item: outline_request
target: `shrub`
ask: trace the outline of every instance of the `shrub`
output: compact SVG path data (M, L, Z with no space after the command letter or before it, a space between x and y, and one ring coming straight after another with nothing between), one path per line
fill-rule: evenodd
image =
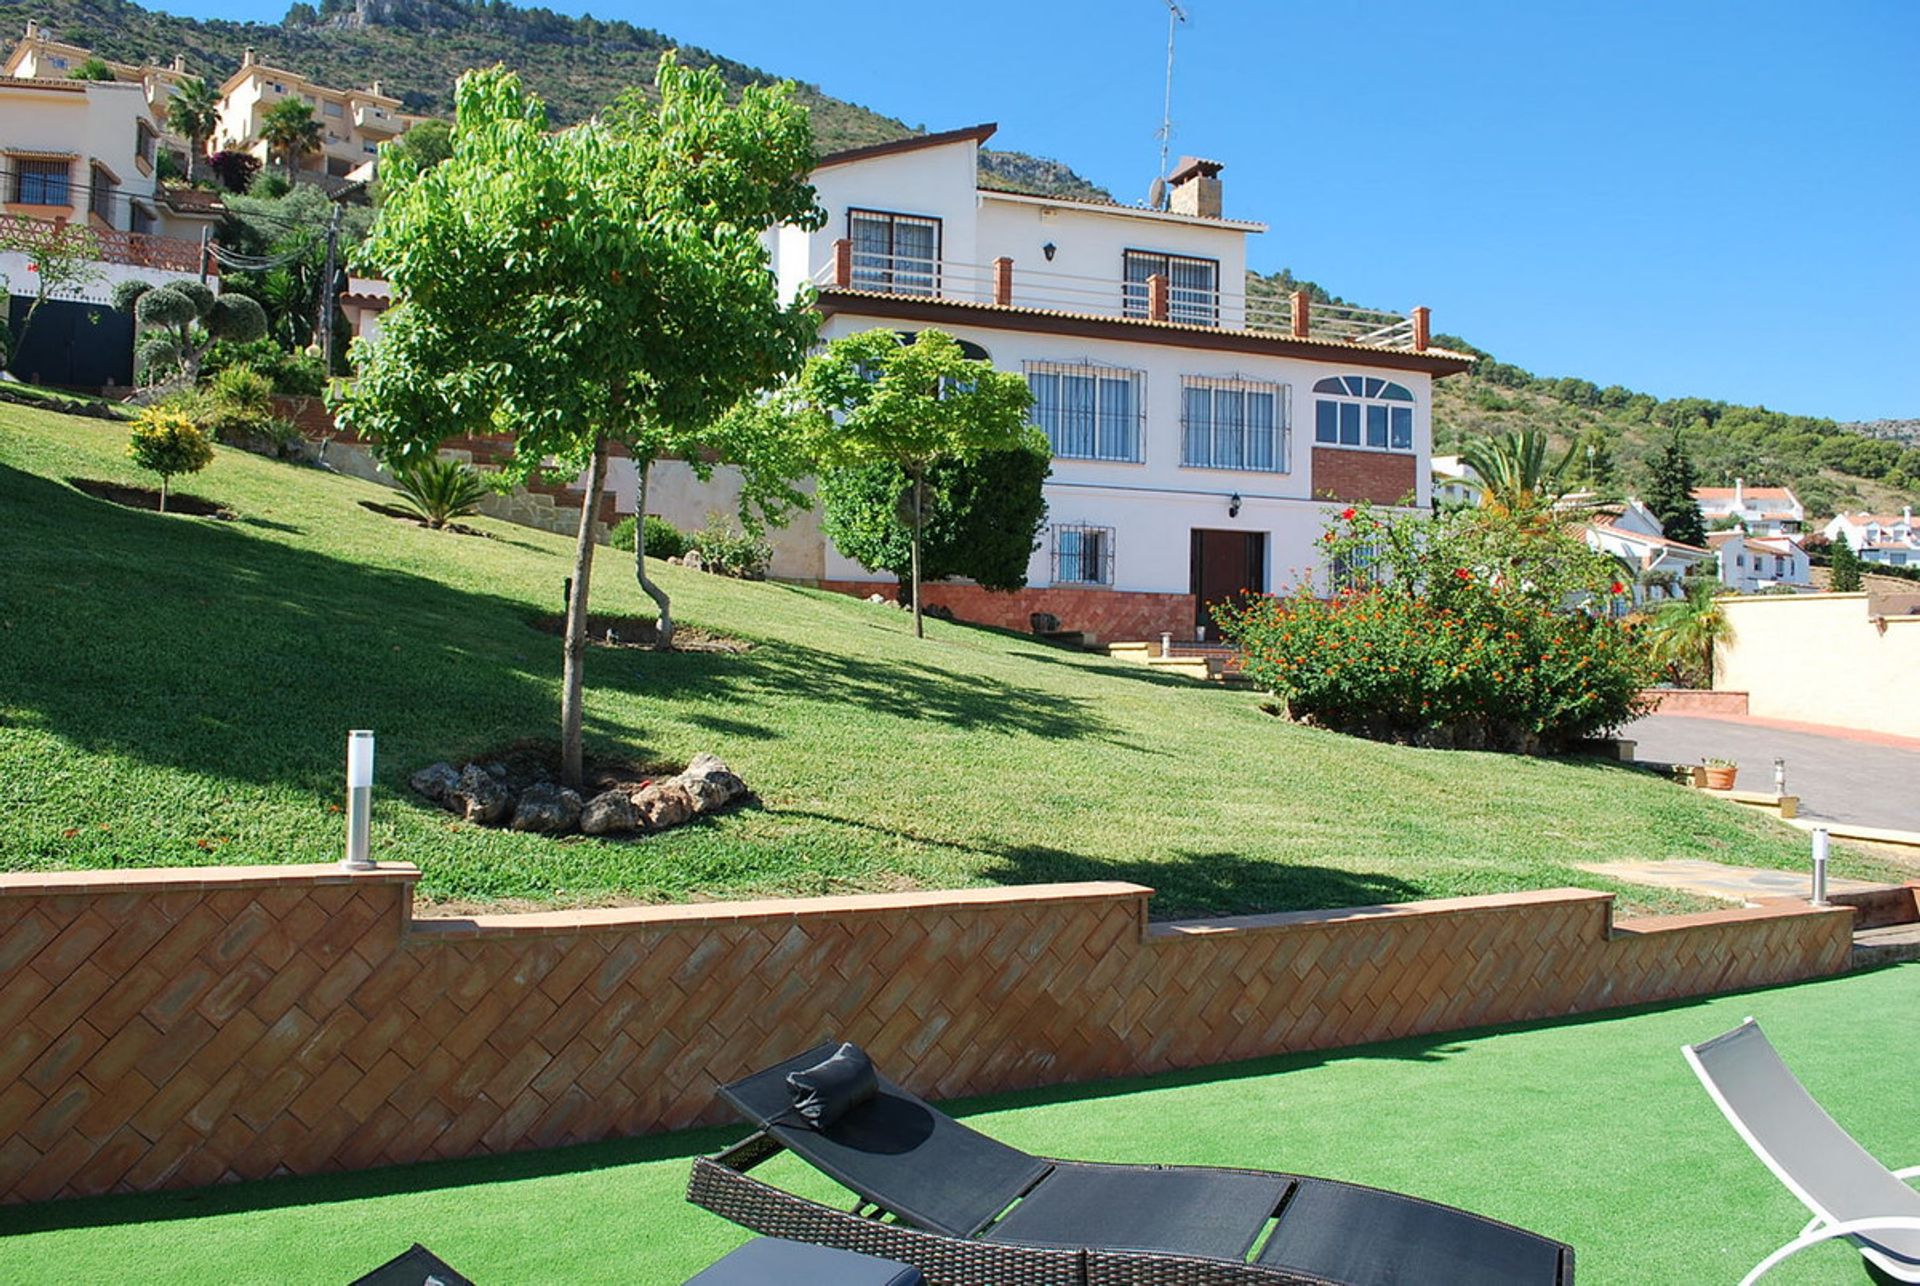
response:
M472 515L489 492L488 486L477 472L463 462L434 458L402 467L396 474L403 505L417 515L431 529L442 529L455 519Z
M1627 591L1613 565L1566 529L1534 530L1480 510L1440 515L1382 518L1362 509L1347 509L1322 538L1338 591L1323 599L1309 584L1284 597L1254 596L1214 609L1226 637L1243 649L1245 673L1281 698L1291 718L1359 735L1440 747L1551 751L1618 728L1640 713L1640 691L1653 680L1654 667L1636 629L1613 615Z
M203 378L215 376L232 365L247 365L266 376L271 381L273 393L291 396L320 396L325 392L326 378L321 359L303 352L289 352L271 339L263 338L244 343L220 339L210 346L202 360L201 373Z
M178 410L164 407L144 408L134 422L127 453L136 466L161 476L159 512L165 512L169 480L173 475L199 472L213 460L213 448L207 437L191 418Z
M690 547L689 537L659 515L649 514L645 516L645 542L647 556L663 559L682 557ZM609 534L609 542L614 548L631 552L635 547L635 519L630 516L613 525Z
M692 552L698 552L707 570L744 579L757 579L764 576L772 552L771 545L762 535L744 530L718 513L709 516L708 526L688 538Z

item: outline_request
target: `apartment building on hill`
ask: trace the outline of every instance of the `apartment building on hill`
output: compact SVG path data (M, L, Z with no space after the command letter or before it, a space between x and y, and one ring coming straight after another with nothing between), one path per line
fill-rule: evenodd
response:
M379 81L366 88L339 89L321 85L296 72L259 62L254 49L246 49L240 69L219 86L222 102L219 123L213 142L214 149L248 150L264 161L269 159L261 131L266 114L280 102L295 98L309 105L322 131L321 149L300 159L299 169L335 180L357 181L371 178L379 145L404 133L418 118L401 111L401 100L384 92Z

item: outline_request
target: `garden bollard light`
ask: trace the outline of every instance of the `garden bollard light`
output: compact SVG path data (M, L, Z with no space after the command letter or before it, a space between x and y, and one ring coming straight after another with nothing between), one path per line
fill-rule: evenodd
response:
M1783 757L1776 757L1773 764L1775 793L1782 796L1786 795L1786 762Z
M348 870L370 870L376 867L370 856L370 811L374 750L374 733L370 730L355 730L350 732L347 747L347 850L342 864Z
M1824 828L1814 828L1812 832L1812 896L1811 901L1814 906L1829 906L1827 896L1827 871L1829 848L1829 831Z
M1171 632L1162 632L1161 637L1160 656L1164 658L1172 655L1171 646Z

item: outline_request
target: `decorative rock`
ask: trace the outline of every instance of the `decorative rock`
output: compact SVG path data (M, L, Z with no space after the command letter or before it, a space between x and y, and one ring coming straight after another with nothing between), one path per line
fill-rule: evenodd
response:
M507 815L513 803L513 797L503 782L477 764L469 764L461 773L447 801L470 822L486 825L496 825Z
M1030 614L1030 627L1032 632L1036 634L1045 634L1060 631L1060 621L1056 615L1046 612L1035 612Z
M413 790L435 803L446 805L460 784L461 773L446 762L441 760L415 773L410 777L410 785Z
M543 782L530 786L521 794L510 823L511 830L555 834L571 831L579 824L583 811L582 797L570 789Z
M603 792L587 802L582 809L579 821L581 832L590 835L607 835L631 833L641 828L642 820L632 803L629 792L617 789Z
M746 795L747 789L743 780L715 755L703 751L694 757L678 779L694 799L699 813L711 812L728 806Z
M677 778L666 781L649 783L631 796L631 804L650 830L662 830L685 823L698 811L694 797Z
M686 551L682 559L682 566L692 570L705 570L705 561L703 555L696 549Z

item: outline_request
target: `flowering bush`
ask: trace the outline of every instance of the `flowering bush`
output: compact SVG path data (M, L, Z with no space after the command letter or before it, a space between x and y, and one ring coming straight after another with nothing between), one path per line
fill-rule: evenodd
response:
M1226 637L1243 649L1245 673L1283 700L1290 718L1360 735L1444 747L1550 751L1617 728L1639 714L1639 693L1654 677L1647 649L1633 627L1614 618L1613 607L1626 592L1617 563L1592 551L1571 531L1527 529L1481 510L1442 515L1382 517L1363 507L1341 512L1324 535L1330 597L1319 597L1311 581L1284 597L1252 596L1214 609Z

